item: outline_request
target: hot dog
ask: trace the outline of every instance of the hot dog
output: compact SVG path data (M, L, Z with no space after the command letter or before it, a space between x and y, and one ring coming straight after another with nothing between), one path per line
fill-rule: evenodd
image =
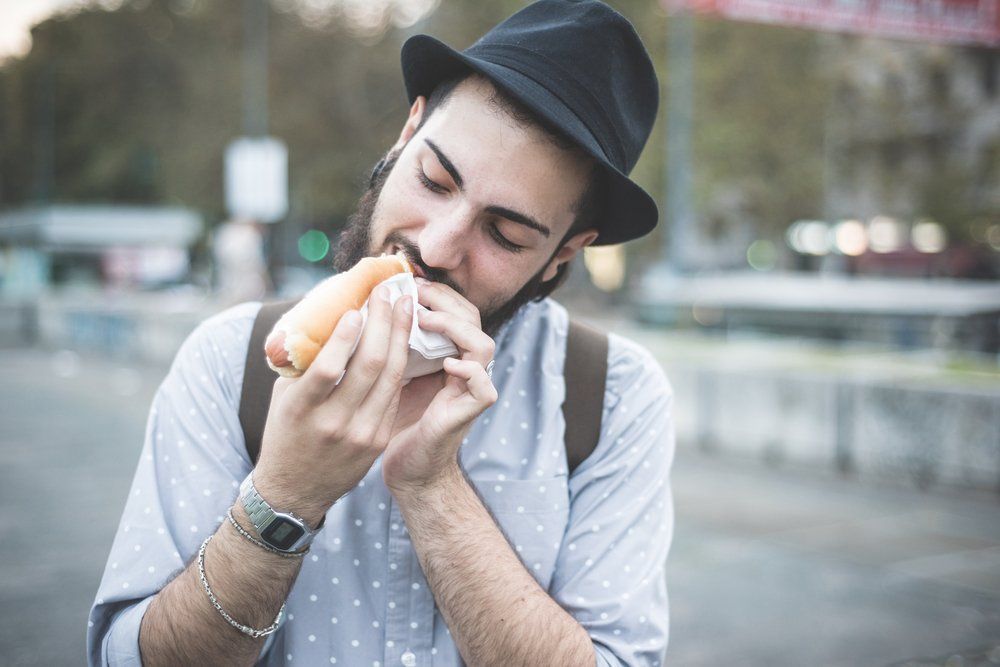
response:
M329 277L312 288L299 303L282 315L266 339L265 349L268 365L282 377L296 377L302 375L315 359L319 351L329 338L340 319L348 311L361 309L375 286L396 274L414 271L402 253L398 254L364 258L348 271Z

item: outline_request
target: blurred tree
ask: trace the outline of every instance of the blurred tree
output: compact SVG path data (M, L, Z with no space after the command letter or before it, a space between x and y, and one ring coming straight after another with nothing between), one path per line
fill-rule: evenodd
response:
M732 23L704 18L696 24L696 78L694 156L696 209L705 212L718 211L719 227L705 230L717 240L732 232L724 221L734 213L761 235L780 234L792 220L823 216L823 157L824 117L829 87L815 33L799 29Z
M1000 98L995 94L1000 82L1000 52L994 49L884 40L851 36L839 36L829 39L829 69L838 86L831 104L836 142L832 188L839 210L835 214L864 217L887 214L908 221L927 217L944 226L951 240L972 241L974 222L979 218L996 220L1000 212Z
M177 203L200 209L210 222L223 219L223 151L242 131L242 0L127 0L114 12L95 7L48 19L34 28L31 52L0 66L0 207L38 199ZM395 139L407 111L399 66L399 47L408 35L428 31L461 49L525 3L520 1L430 0L271 0L269 27L269 131L289 144L292 227L314 226L335 232L352 209L372 165ZM817 35L805 31L698 18L695 22L694 192L696 214L708 239L731 240L735 228L750 229L750 235L779 235L793 219L823 215L824 117L833 85ZM623 0L611 2L632 20L651 53L661 80L661 110L666 88L666 15L657 1ZM664 143L662 118L632 176L662 202ZM631 252L654 253L658 245L652 240Z

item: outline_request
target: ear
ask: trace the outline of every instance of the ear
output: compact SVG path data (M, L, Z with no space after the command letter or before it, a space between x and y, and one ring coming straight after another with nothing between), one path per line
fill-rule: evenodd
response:
M580 233L567 240L552 259L545 269L541 279L546 282L554 278L560 265L571 260L578 252L595 241L599 234L597 230L589 230Z
M418 96L411 106L408 118L402 129L399 137L392 150L397 150L402 148L412 137L415 134L423 116L426 105L426 98L423 96Z

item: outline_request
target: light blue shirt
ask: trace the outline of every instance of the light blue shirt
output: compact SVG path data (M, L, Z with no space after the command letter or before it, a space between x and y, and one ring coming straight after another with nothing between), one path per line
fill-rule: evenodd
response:
M500 399L476 420L460 452L463 468L527 571L591 636L599 665L661 665L668 641L668 604L664 569L674 528L669 476L674 450L671 385L650 353L632 341L611 333L601 437L593 454L568 477L561 405L565 395L563 368L568 317L560 303L547 299L525 305L498 333L494 380ZM153 399L139 461L88 624L88 658L90 665L139 665L138 635L142 616L154 596L193 560L204 538L218 529L251 467L238 417L246 349L259 303L243 303L206 320L187 338ZM425 579L396 502L383 483L380 458L360 483L331 508L288 598L283 624L267 641L258 664L410 667L464 664Z

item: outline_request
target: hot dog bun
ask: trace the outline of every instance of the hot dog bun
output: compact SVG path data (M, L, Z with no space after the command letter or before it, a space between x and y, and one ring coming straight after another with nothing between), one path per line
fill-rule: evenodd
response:
M312 363L322 347L330 337L341 317L350 310L358 310L364 305L375 286L398 273L412 272L412 268L401 252L394 255L364 258L348 271L329 277L312 288L303 299L282 316L266 339L265 349L268 365L282 377L296 377L302 375Z

